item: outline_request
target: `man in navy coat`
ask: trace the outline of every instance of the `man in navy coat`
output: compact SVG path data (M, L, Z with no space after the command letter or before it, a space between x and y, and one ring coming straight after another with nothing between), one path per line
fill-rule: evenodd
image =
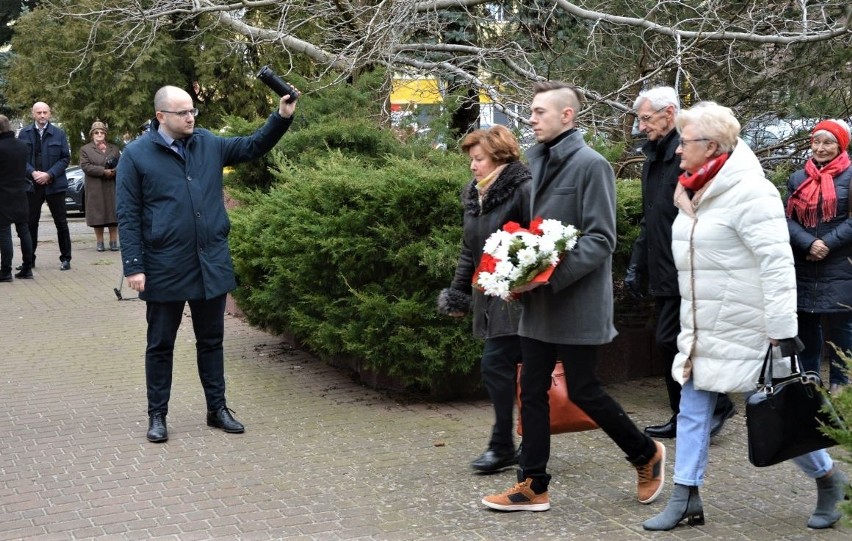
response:
M168 439L166 420L171 387L174 344L185 304L189 303L196 340L198 371L205 394L208 425L232 433L242 433L245 427L235 419L226 404L223 351L224 317L226 294L236 287L228 240L230 224L223 202L223 168L260 157L274 147L290 126L296 103L285 96L263 126L249 136L225 138L195 126L196 111L190 94L179 88L166 85L157 91L154 99L155 115L147 132L126 147L117 170L117 206L124 272L129 287L137 291L147 306L147 344L145 360L149 420L148 441L163 442Z
M34 123L21 129L17 137L29 146L28 157L27 176L32 183L28 190L29 210L29 225L33 255L33 267L35 263L35 254L38 242L38 230L42 206L46 201L56 228L60 253L60 270L70 270L71 248L72 248L65 204L65 195L68 185L65 171L70 161L70 150L67 137L63 130L50 123L51 115L51 108L45 102L36 102L31 109Z

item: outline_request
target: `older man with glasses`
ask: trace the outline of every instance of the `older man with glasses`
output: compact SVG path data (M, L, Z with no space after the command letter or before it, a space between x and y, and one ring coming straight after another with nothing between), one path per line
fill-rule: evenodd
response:
M655 301L656 326L655 341L663 362L666 387L672 414L670 421L645 428L645 433L654 438L672 438L676 436L677 419L682 387L672 378L671 369L677 350L677 338L680 331L680 297L677 274L671 250L672 224L677 215L677 209L673 202L673 196L681 170L679 157L675 152L678 146L690 142L682 141L675 127L675 121L679 111L679 98L674 88L663 86L641 92L634 104L640 130L646 134L648 140L642 149L646 157L642 173L643 217L640 226L640 233L634 243L630 262L624 282L630 292L637 297L644 297L644 277L647 277L647 289ZM722 429L726 420L737 412L727 395L720 394L716 407L711 436L717 435Z
M249 136L225 138L195 126L196 109L189 94L175 86L164 86L154 96L155 119L151 120L150 129L126 148L117 169L117 208L124 273L129 287L137 291L146 304L148 329L145 359L149 422L147 440L161 443L168 439L166 420L171 389L174 345L185 304L189 303L196 340L197 364L207 406L206 425L232 433L242 433L245 426L234 418L225 401L223 342L226 293L236 286L228 243L229 223L223 201L223 167L258 158L273 148L290 126L296 102L285 96L263 126Z

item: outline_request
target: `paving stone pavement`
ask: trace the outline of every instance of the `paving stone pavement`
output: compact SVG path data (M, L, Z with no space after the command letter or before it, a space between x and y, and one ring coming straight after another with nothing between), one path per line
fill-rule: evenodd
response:
M0 414L0 539L221 540L513 540L554 539L578 540L701 539L750 540L850 540L852 531L849 525L815 533L804 525L815 503L815 485L789 464L759 470L748 465L743 414L735 416L712 445L708 482L702 490L708 524L659 534L642 531L641 522L662 510L672 488L669 483L659 501L645 507L634 500L635 473L601 430L553 437L549 513L500 513L483 508L481 496L508 488L514 481L513 470L489 476L472 475L467 464L484 449L491 420L489 403L479 400L434 403L364 388L347 375L236 317L227 316L225 346L229 406L248 427L244 435L231 435L206 427L203 396L195 368L191 327L187 320L179 332L169 423L170 439L166 444L148 444L143 361L145 342L144 304L137 300L118 300L113 290L120 285L119 253L95 252L93 232L78 218L72 219L73 270L60 273L53 223L43 215L35 279L0 284L1 385L3 410ZM607 387L641 427L668 417L662 380L649 378ZM666 475L671 476L674 441L665 441L670 456ZM134 296L125 286L123 297Z

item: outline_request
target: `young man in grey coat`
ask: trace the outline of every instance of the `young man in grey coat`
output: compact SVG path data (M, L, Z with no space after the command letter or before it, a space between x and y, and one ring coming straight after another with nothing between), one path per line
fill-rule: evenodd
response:
M638 501L646 504L655 501L662 489L664 478L665 447L642 433L630 419L619 404L606 393L596 375L597 354L600 345L611 342L614 336L611 262L616 243L615 186L613 169L604 158L585 144L582 133L575 128L575 117L580 108L579 93L573 86L559 82L540 82L535 85L530 121L538 143L527 154L532 175L531 198L528 218L555 219L578 228L582 234L575 248L563 257L548 283L531 285L520 296L522 311L519 332L524 363L521 377L524 436L517 484L503 493L485 497L481 502L488 507L503 511L543 511L551 508L547 491L551 476L547 472L550 444L548 391L555 362L562 359L570 398L593 419L624 453L638 474Z

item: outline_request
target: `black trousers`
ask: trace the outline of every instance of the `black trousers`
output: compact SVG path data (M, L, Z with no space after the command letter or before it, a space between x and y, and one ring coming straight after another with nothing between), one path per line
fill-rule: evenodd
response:
M5 272L11 272L14 255L14 250L11 232L11 224L0 224L0 271ZM22 256L22 269L28 270L32 267L33 255L29 227L26 222L20 222L14 224L19 239Z
M35 254L38 242L38 231L42 205L46 201L56 228L60 253L60 261L71 261L71 241L67 218L67 211L65 205L65 192L46 195L46 186L34 184L34 192L27 192L29 204L29 225L33 256Z
M670 407L675 418L679 412L679 408L681 392L681 385L672 376L672 366L676 355L678 351L677 338L680 331L680 297L666 296L657 296L655 300L656 326L655 341L663 363L665 381ZM719 392L714 414L721 414L733 408L733 404L727 394Z
M513 417L516 392L516 382L517 366L521 359L521 351L520 340L517 335L486 339L481 362L481 374L483 383L489 395L494 409L495 419L488 448L493 449L502 455L513 453L515 449L513 434Z
M551 477L546 470L550 452L549 402L547 393L551 383L551 375L557 360L563 361L569 396L574 403L584 411L616 444L625 454L627 459L638 464L647 463L656 452L655 442L641 432L616 401L606 393L596 374L598 346L554 344L521 337L523 364L521 380L522 398L523 445L518 474L519 482L532 477L532 488L537 494L546 490Z
M148 327L145 364L149 415L155 412L167 414L172 381L173 358L174 346L178 329L182 320L185 301L159 303L148 301L146 309ZM208 411L213 411L225 405L224 357L223 352L224 316L226 295L207 300L188 300L196 343L198 373L203 387Z

